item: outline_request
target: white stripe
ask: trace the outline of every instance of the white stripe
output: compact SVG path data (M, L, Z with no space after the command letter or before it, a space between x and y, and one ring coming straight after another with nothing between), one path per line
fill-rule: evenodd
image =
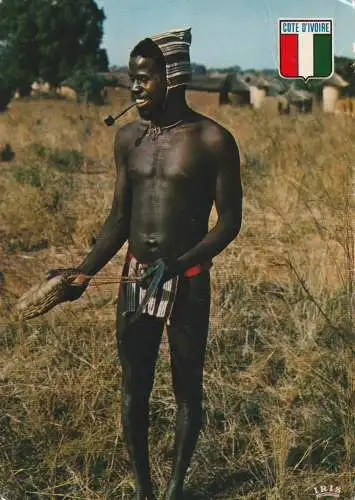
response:
M189 42L185 40L181 37L178 37L174 35L170 34L165 34L167 35L156 36L152 36L150 37L153 41L159 45L161 41L165 39L164 45L175 43L176 44L185 44L189 46L190 44Z
M298 74L306 78L314 74L313 57L313 33L300 33L298 37L298 59L299 65L298 70Z
M162 52L165 57L170 57L175 54L180 55L181 59L181 60L188 61L189 59L189 52L187 51L181 51L183 50L173 48L173 49L166 50L166 49L163 51Z
M148 314L153 315L154 313L155 306L156 300L156 295L153 295L149 300L147 306L147 310Z
M159 44L159 48L164 52L165 51L170 49L168 48L177 48L175 49L184 52L188 52L189 50L189 44L182 42L170 41L170 42Z
M164 291L168 291L169 292L168 296L168 300L162 298L157 311L157 316L160 317L164 316L166 311L166 307L169 301L171 290L171 284L172 280L170 280L164 284L163 289Z
M167 70L167 77L170 79L172 79L179 76L186 76L186 77L190 76L190 71L184 71L168 72Z
M132 283L132 287L126 284L127 298L128 304L127 304L129 312L135 309L135 303L136 287L136 283ZM134 269L135 263L132 258L129 264L128 272L128 276L130 277L135 274L134 273Z
M179 69L186 70L190 70L191 67L190 64L183 62L176 62L178 63L173 63L165 65L171 70L175 70Z
M168 71L166 71L166 74L169 79L182 75L189 76L191 72L192 71L187 70L183 70L177 69L176 70Z
M181 72L191 72L191 67L188 63L187 65L185 64L177 63L179 64L169 65L171 64L166 65L166 71L170 73Z
M170 301L169 306L169 310L168 307L166 311L167 325L170 325L170 317L171 317L175 301L176 296L177 294L177 290L179 282L179 276L176 276L175 279L172 280L172 288L171 292L173 299Z
M146 290L140 287L139 288L139 304L141 304L146 294ZM147 309L148 303L144 309L143 309L142 313L145 313Z
M188 45L184 44L176 43L170 43L166 44L162 44L158 47L163 51L161 52L166 53L170 51L177 51L185 53L189 53L189 49Z
M191 29L192 28L186 28L188 29L181 28L183 29L173 29L166 32L160 33L156 33L152 34L150 38L153 40L168 37L172 37L172 36L182 39L180 40L184 40L186 36Z

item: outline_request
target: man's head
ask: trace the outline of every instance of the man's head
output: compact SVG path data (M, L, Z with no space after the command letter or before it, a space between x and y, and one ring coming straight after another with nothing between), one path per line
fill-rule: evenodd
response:
M132 93L138 105L138 110L142 118L151 119L157 118L164 110L169 92L173 89L169 96L181 94L189 80L191 73L189 51L191 40L191 28L178 29L159 34L155 34L139 43L131 52L129 66L132 83Z
M137 105L139 113L143 119L151 119L158 115L163 110L167 88L165 62L163 54L157 45L151 39L147 38L134 47L130 55L129 65L129 69L132 86L132 93Z

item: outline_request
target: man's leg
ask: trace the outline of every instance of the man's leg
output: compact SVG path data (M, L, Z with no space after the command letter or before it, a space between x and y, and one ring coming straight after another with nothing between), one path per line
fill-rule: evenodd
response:
M162 320L143 314L131 325L127 324L130 316L124 317L118 309L117 320L117 335L118 351L122 369L122 425L129 455L132 464L136 485L136 493L134 497L137 500L149 500L153 498L149 461L148 439L149 417L149 397L153 386L155 366L164 325Z
M165 500L177 500L182 498L183 485L187 469L194 451L202 423L203 370L209 322L210 302L210 276L208 270L192 278L184 278L178 293L171 321L171 325L167 328L170 348L173 387L177 405L177 413L172 474L165 495Z

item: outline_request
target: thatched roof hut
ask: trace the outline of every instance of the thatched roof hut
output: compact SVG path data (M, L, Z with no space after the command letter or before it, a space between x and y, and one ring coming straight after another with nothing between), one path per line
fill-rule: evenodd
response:
M131 88L131 84L129 76L128 71L120 70L118 71L114 71L102 73L99 73L99 75L105 78L107 86L120 87L120 88L129 89Z
M218 95L219 104L236 104L241 105L250 103L250 92L248 86L237 73L230 73L226 75L222 74L218 75L214 73L214 76L208 75L193 75L187 87L189 91L197 91L207 93L213 93Z
M79 99L78 91L71 86L66 84L63 84L58 87L56 91L58 95L65 98L69 100L78 101Z
M285 89L283 83L272 77L261 74L254 73L256 74L248 74L244 75L244 80L248 85L250 89L250 97L251 105L255 108L260 108L263 106L264 102L267 97L276 97L283 93Z
M248 84L243 79L242 75L235 73L230 78L229 99L232 104L244 105L248 105L251 103L251 99L250 88Z
M322 93L323 105L323 112L330 112L334 113L336 109L336 104L343 91L349 84L349 83L342 78L338 73L334 73L331 78L324 80L323 85Z
M209 92L219 92L225 83L226 78L225 76L219 77L221 76L214 76L212 77L208 75L192 75L191 79L187 86L187 90L191 90Z
M283 94L288 100L290 105L296 110L300 112L311 112L313 107L313 94L305 90L296 89L293 85Z
M187 86L189 101L190 102L198 107L203 104L208 103L214 106L218 106L219 104L223 104L226 99L225 95L226 93L226 75L215 74L212 76L208 74L204 75L193 74Z

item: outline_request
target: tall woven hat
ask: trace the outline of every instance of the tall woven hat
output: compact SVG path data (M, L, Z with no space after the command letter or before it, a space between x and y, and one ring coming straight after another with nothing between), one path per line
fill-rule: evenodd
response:
M166 66L167 89L169 89L183 85L185 85L191 80L190 47L192 38L191 35L191 27L186 28L176 29L172 29L166 32L160 34L156 33L150 36L150 38L160 49L164 57Z

